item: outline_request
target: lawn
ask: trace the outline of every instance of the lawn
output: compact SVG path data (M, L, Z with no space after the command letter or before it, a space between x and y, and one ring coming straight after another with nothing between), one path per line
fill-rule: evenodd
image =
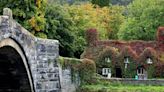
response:
M76 92L164 92L164 86L160 86L144 85L129 85L129 84L127 85L119 83L106 83L108 82L104 83L104 82L102 83L87 85L80 86L82 87Z

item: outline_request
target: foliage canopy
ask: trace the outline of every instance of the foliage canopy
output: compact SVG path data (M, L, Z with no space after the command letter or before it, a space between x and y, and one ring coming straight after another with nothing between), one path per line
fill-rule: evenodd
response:
M60 55L64 56L75 57L79 58L84 49L86 45L85 34L86 30L93 28L99 30L100 39L122 39L129 40L133 39L146 40L155 40L155 33L158 26L164 26L164 7L162 6L164 2L163 0L124 0L66 0L0 0L0 13L2 14L3 8L7 7L12 9L13 13L13 17L23 26L33 34L38 37L45 38L56 39L60 41ZM115 4L126 5L131 2L133 2L127 6L127 11L124 6L114 5Z
M128 14L126 20L121 26L120 30L118 34L119 39L132 40L154 40L156 35L156 31L159 26L164 26L164 8L163 6L164 2L163 0L134 0L134 2L129 5L128 6Z

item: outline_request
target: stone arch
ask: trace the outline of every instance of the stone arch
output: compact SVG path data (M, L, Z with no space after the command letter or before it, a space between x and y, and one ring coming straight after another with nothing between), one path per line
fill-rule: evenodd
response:
M21 58L25 68L26 74L27 72L28 79L30 86L31 92L32 92L36 91L34 89L32 77L29 66L28 67L28 63L25 55L23 51L17 42L10 38L4 38L6 39L2 39L0 42L0 48L9 47L13 48L19 55Z

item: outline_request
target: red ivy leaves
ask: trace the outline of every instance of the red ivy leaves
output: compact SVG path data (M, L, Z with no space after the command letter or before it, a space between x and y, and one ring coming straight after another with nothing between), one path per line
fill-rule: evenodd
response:
M160 27L158 28L157 37L158 41L163 43L164 45L164 27Z
M96 46L96 42L98 41L98 36L97 38L98 34L96 29L90 29L86 31L86 37L88 46Z

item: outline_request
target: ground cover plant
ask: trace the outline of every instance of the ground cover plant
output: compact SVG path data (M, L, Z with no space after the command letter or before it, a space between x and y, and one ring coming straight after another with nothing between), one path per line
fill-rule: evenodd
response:
M145 85L143 84L136 85L128 84L122 84L119 82L114 83L99 81L98 83L94 84L90 84L81 86L79 90L76 92L164 92L164 87L162 86Z

